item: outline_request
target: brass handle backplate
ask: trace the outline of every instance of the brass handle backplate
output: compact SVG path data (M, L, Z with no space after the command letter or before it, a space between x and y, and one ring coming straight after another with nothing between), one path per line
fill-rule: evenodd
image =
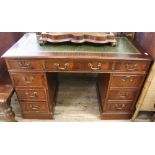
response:
M101 63L99 63L98 62L97 67L93 67L93 64L92 63L88 63L88 65L91 69L92 70L100 70L101 68Z
M133 81L133 77L131 76L125 76L120 79L124 82L128 80L131 82Z
M125 108L125 104L120 104L122 105L116 104L115 103L115 108L118 110L123 110Z
M68 70L69 64L70 63L65 63L63 67L60 67L62 66L58 63L54 63L54 64L57 68L59 70L63 70L61 71Z
M30 77L23 77L23 81L24 80L26 84L31 84L35 78L32 76Z
M123 99L127 97L128 97L128 92L123 93L125 94L119 93L120 98L124 98Z
M37 97L38 93L36 92L34 92L30 94L29 92L25 92L25 95L30 96L28 97L33 98Z
M21 68L25 69L29 69L30 67L30 62L28 61L19 61L18 63L20 67Z
M34 110L38 110L38 107L33 107L30 109Z
M137 70L138 64L134 64L133 68L131 68L130 64L126 64L125 66L126 70L130 71L134 71Z
M39 110L39 105L34 105L30 104L30 108L33 110Z

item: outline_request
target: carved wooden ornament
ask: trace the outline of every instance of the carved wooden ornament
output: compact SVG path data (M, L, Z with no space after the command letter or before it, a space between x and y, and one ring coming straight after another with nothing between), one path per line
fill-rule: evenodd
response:
M112 46L116 46L117 42L113 33L109 32L47 32L45 33L41 33L39 41L40 43L40 45L44 45L47 42L55 43L68 42L68 41L74 43L82 43L86 42L100 44L111 43Z

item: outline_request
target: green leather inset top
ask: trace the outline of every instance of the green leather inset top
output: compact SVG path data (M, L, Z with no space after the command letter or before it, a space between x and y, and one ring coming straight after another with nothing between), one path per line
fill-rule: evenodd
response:
M48 43L42 46L39 45L38 37L34 34L35 35L30 35L27 39L27 41L23 43L20 49L26 51L24 50L43 52L81 52L79 53L84 52L101 53L105 53L130 54L140 54L140 51L133 45L132 44L126 37L120 37L116 38L117 40L117 46L115 47L113 47L109 44L96 44L90 43L92 44L85 43L81 44L65 43L58 43L52 44L54 43Z

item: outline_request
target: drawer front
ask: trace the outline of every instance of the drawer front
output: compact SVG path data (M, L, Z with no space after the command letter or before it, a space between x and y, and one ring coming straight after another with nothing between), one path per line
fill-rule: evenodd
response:
M45 86L45 78L44 74L40 73L39 74L35 73L11 73L11 77L15 86L18 87L41 87Z
M143 82L144 78L144 76L142 75L113 75L111 78L111 82L110 86L113 87L140 87Z
M21 107L23 112L49 112L48 104L45 103L47 102L20 102Z
M43 68L42 61L40 60L28 60L24 59L26 60L7 60L8 69L11 70L43 70Z
M80 71L97 72L108 71L112 70L112 62L108 62L108 61L103 62L95 61L96 62L90 61L81 61L83 62L75 61L52 61L49 60L45 61L45 69L48 71L76 71Z
M132 102L122 102L124 103L120 102L108 102L106 109L106 111L113 112L130 112L132 109L132 104L133 106Z
M147 62L131 61L133 62L127 61L128 62L123 62L119 61L121 62L116 62L115 67L115 71L119 71L130 72L145 71L147 71L148 67L149 67L149 63Z
M16 92L19 100L23 100L38 101L46 101L47 99L46 94L46 90L35 90L37 89L33 90L21 89L16 89Z
M138 90L133 90L126 89L122 90L110 90L108 98L110 100L134 100L136 98Z
M74 66L73 62L61 61L49 61L51 60L47 61L49 60L45 61L45 69L51 71L49 70L54 71L70 71L74 70L74 68L73 70Z

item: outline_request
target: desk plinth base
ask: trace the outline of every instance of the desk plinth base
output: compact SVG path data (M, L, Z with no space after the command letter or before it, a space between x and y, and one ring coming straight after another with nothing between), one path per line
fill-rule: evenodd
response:
M108 113L104 112L106 113L101 113L100 118L103 120L115 120L119 119L117 120L123 119L121 120L127 119L131 119L131 118L133 114L131 113L122 113L124 114L120 113L121 114L115 113Z
M28 113L23 113L22 116L24 119L53 119L54 117L53 118L53 113L38 113L30 112L26 112Z

